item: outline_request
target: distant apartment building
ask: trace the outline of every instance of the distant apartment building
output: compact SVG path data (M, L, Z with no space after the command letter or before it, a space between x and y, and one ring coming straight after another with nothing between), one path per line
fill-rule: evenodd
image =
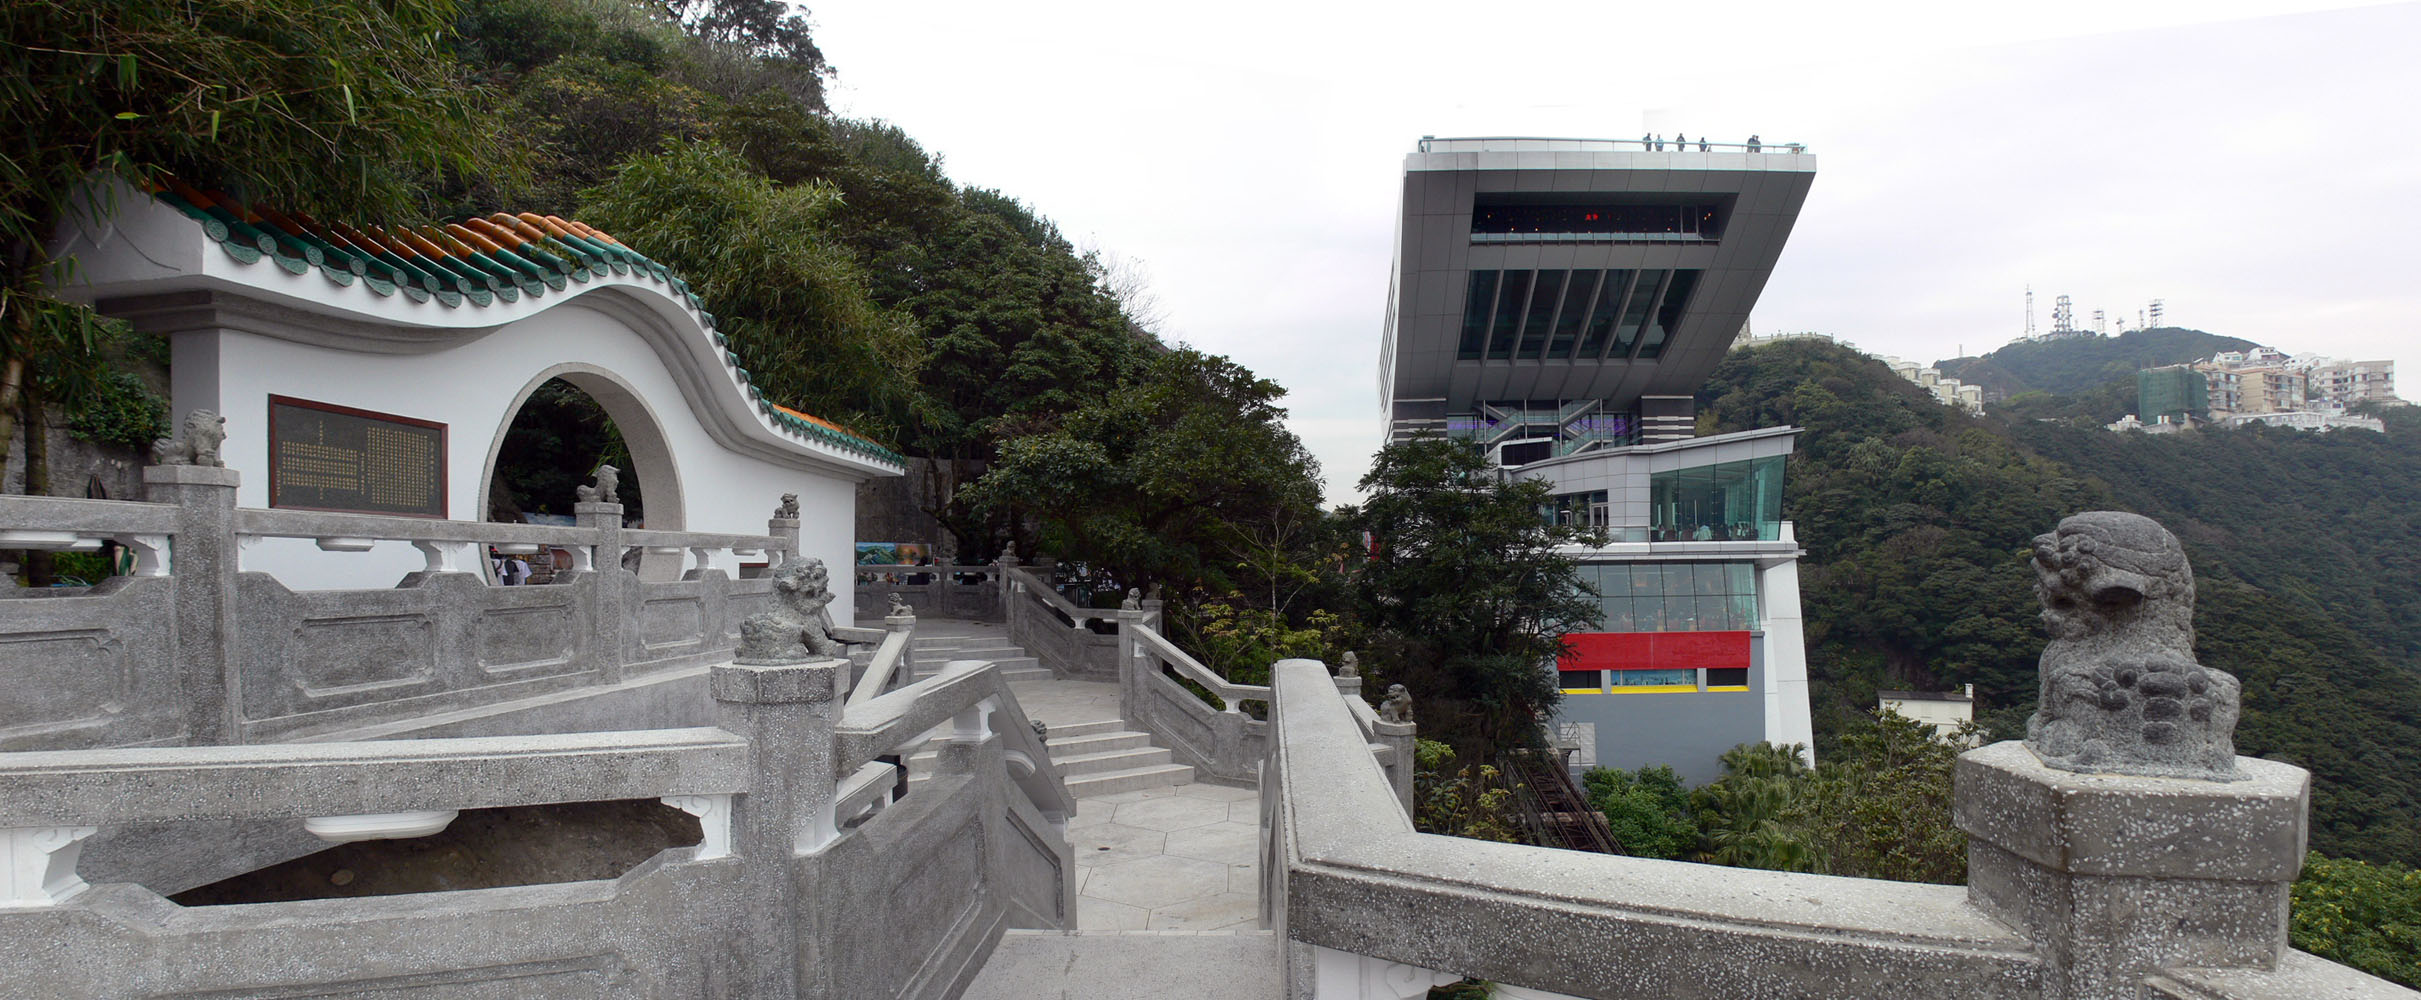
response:
M2347 415L2347 408L2360 403L2402 404L2394 392L2392 360L2353 361L2315 356L2296 357L2268 346L2243 351L2221 352L2207 361L2142 370L2138 374L2139 411L2107 426L2113 431L2138 430L2155 433L2185 428L2206 420L2229 426L2254 423L2313 430L2348 428L2382 430L2381 420Z
M2205 374L2192 365L2181 364L2139 371L2137 377L2139 419L2149 423L2184 423L2207 418L2210 409L2208 380Z
M1895 374L1925 389L1943 404L1958 407L1974 414L1981 414L1984 404L1983 387L1963 384L1959 379L1944 377L1939 369L1886 355L1882 360Z

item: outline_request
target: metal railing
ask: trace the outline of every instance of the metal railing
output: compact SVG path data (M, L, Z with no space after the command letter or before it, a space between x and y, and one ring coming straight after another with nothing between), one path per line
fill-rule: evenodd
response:
M1739 152L1770 154L1802 154L1810 151L1804 143L1676 141L1670 138L1624 139L1526 136L1482 136L1478 137L1423 137L1418 144L1418 152L1676 152L1680 151Z

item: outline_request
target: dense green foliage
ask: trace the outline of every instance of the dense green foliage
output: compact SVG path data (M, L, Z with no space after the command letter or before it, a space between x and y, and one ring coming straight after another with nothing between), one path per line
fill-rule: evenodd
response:
M1495 766L1482 763L1456 768L1457 755L1447 743L1425 739L1415 739L1414 815L1416 829L1422 832L1507 843L1523 843L1513 808L1514 793Z
M1370 634L1370 663L1379 685L1401 683L1414 693L1422 732L1454 744L1467 758L1490 759L1495 751L1536 743L1538 716L1560 698L1552 672L1540 668L1562 652L1562 634L1591 627L1599 614L1594 593L1578 575L1574 562L1554 549L1594 538L1591 529L1549 522L1538 514L1553 486L1542 480L1503 481L1471 442L1426 438L1388 445L1359 484L1369 499L1338 511L1341 522L1369 538L1369 558L1351 562L1352 606Z
M2206 359L2219 352L2244 350L2257 346L2250 341L2172 326L2128 331L2114 337L2095 334L2055 340L2014 342L1983 356L1940 361L1936 365L1946 377L1985 387L1988 395L2006 398L2029 392L2074 396L2125 379L2132 397L2132 376L2141 369Z
M345 217L415 215L427 180L451 171L512 176L513 152L478 122L479 91L465 86L443 38L457 8L450 0L402 0L362 6L269 0L238 4L194 4L149 0L103 3L24 0L0 8L0 133L11 137L0 163L0 455L6 454L22 414L39 424L46 401L79 413L105 385L108 331L88 308L55 298L51 287L72 272L73 263L50 260L47 243L60 224L108 210L106 203L80 199L96 172L142 181L166 170L207 186L274 192L293 209Z
M2020 737L2035 696L2041 637L2025 554L2028 541L2071 512L2108 508L2133 510L2166 523L2183 541L2198 573L2198 658L2245 682L2238 752L2286 759L2314 770L2313 846L2324 853L2380 861L2421 858L2421 686L2413 675L2421 581L2410 536L2421 527L2421 412L2387 411L2388 433L2312 435L2263 427L2168 436L2122 435L2050 421L1973 418L1938 404L1870 358L1830 344L1803 340L1734 352L1709 379L1700 402L1722 431L1791 422L1805 429L1786 481L1786 508L1809 555L1800 564L1817 735L1824 756L1834 754L1846 725L1872 707L1877 688L1942 689L1973 682L1992 738Z
M1657 765L1628 772L1598 768L1583 776L1590 803L1606 816L1624 852L1633 856L1700 861L1723 865L1953 884L1964 881L1966 839L1949 821L1953 768L1962 743L1938 739L1930 728L1892 713L1874 713L1848 723L1838 737L1839 749L1811 770L1795 748L1747 743L1723 754L1723 777L1686 792L1669 766Z
M542 383L516 413L500 445L486 513L489 520L516 522L522 513L571 514L578 488L591 482L597 466L609 463L624 471L632 469L628 448L617 428L597 401L559 377ZM641 480L633 474L620 479L619 495L627 519L644 524L645 500Z
M2299 949L2410 987L2421 988L2421 872L2398 862L2375 865L2352 859L2333 859L2315 853L2308 856L2303 874L2292 886L2291 944Z

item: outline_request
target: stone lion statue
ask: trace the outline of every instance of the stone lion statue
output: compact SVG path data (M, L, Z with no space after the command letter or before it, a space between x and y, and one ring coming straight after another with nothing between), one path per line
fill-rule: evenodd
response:
M618 504L618 469L610 464L603 464L596 468L594 485L584 485L576 487L577 501L584 503L599 503Z
M152 446L154 465L185 465L224 467L220 450L226 435L224 417L206 409L196 409L187 414L177 435L157 439Z
M1360 677L1358 655L1352 651L1348 651L1343 654L1336 676L1348 678L1356 678Z
M2192 619L2194 588L2191 570L2179 541L2157 522L2132 513L2099 511L2062 519L2054 532L2035 537L2032 556L2044 623L2051 637L2041 657L2038 711L2028 721L2026 744L2049 766L2075 771L2229 780L2239 777L2231 736L2239 715L2240 683L2227 673L2202 666L2194 659Z
M1388 685L1387 694L1377 709L1380 721L1398 724L1411 724L1414 720L1413 698L1402 683Z
M782 519L795 520L799 518L800 511L797 493L783 493L780 503L773 515L773 519Z
M782 564L773 574L775 609L747 617L741 625L742 640L735 658L746 663L794 662L814 657L844 657L846 649L834 633L828 606L835 599L829 588L829 574L821 559L810 558Z

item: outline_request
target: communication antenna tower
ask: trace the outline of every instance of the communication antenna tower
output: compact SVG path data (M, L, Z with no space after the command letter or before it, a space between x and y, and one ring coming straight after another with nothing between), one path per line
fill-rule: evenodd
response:
M2093 328L2096 333L2106 334L2107 330L2105 320L2105 315L2103 310L2098 309L2093 312Z
M2149 307L2149 321L2152 326L2157 327L2163 325L2164 299L2153 299Z
M2051 334L2055 335L2075 332L2073 325L2073 313L2070 296L2062 294L2056 297L2055 302Z
M2025 316L2024 337L2029 340L2033 339L2035 335L2034 310L2034 294L2028 284L2025 294Z

